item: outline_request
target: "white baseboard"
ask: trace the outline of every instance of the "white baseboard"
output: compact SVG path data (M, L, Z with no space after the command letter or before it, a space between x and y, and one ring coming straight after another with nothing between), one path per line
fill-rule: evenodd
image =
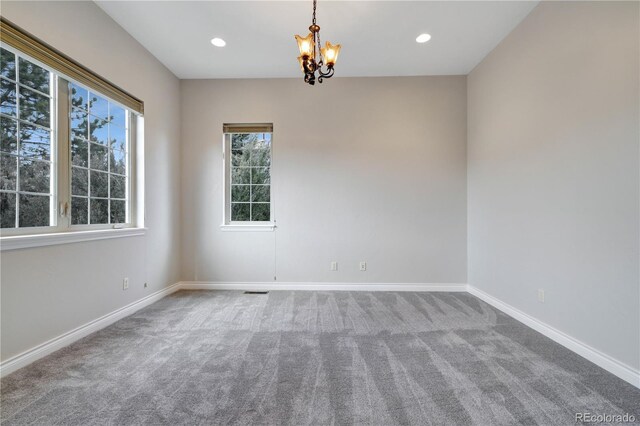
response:
M576 339L533 317L468 284L467 289L469 293L477 297L501 311L563 346L599 366L609 372L637 387L640 388L640 371L639 371Z
M218 282L188 281L180 283L180 290L234 290L257 291L296 290L323 291L414 291L465 292L467 288L467 284L434 284L412 283L345 283L323 282Z
M121 319L126 317L176 291L181 287L179 282L153 293L145 297L70 331L4 361L0 365L0 377L3 377L43 357L71 344L76 341L88 335L108 326Z

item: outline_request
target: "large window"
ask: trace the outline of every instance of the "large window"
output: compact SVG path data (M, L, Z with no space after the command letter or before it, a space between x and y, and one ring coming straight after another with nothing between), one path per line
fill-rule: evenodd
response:
M271 174L272 140L271 125L225 125L225 176L226 180L225 203L225 224L267 224L272 222L271 193Z
M133 226L132 167L135 116L131 110L90 88L63 75L9 46L3 46L0 50L0 123L2 139L0 146L0 227L5 235Z

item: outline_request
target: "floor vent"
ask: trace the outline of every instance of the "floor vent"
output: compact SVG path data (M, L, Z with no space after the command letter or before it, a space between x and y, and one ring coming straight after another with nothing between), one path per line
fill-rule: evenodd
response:
M267 294L270 292L266 291L244 291L244 294Z

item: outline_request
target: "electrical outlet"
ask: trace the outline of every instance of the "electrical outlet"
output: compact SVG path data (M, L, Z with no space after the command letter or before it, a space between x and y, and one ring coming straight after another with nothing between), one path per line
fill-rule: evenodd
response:
M129 287L129 278L127 277L126 276L123 280L123 290L127 290Z
M336 261L332 261L330 265L330 270L333 271L337 271L338 269L338 263Z
M538 301L542 303L546 302L545 301L545 296L544 289L538 289Z
M359 264L359 270L362 271L366 271L367 267L367 265L366 261L361 261Z

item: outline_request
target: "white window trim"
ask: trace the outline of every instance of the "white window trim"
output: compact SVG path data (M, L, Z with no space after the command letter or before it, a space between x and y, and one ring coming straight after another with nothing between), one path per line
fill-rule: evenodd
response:
M62 232L54 232L46 234L40 234L20 235L4 237L0 238L0 252L29 248L48 246L99 240L128 237L145 236L147 228L123 228L121 229L111 229L80 231Z
M231 195L228 187L230 184L230 162L231 142L230 137L231 133L223 133L222 141L223 179L223 222L220 226L220 229L225 232L273 232L276 228L276 222L274 212L273 179L273 134L271 131L271 163L270 167L271 175L270 214L270 222L249 222L251 221L240 222L230 221L230 208L231 204L230 197Z
M230 231L245 232L269 232L274 231L276 227L275 223L271 222L263 224L255 224L233 223L228 224L221 224L220 226L221 230L226 232Z

